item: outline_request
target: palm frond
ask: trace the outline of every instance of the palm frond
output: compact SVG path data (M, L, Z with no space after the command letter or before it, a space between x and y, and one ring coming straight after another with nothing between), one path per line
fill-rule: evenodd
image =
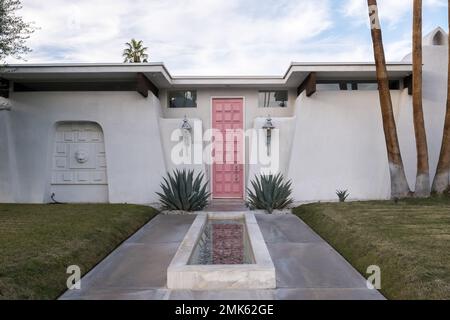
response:
M125 43L126 47L123 51L124 62L132 63L136 63L147 62L149 57L147 53L148 47L144 47L143 45L143 41L141 40L137 41L137 40L133 38L128 42Z

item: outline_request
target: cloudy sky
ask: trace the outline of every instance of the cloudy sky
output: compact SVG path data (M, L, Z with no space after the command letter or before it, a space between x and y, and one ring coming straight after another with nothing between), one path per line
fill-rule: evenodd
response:
M26 57L28 63L63 62L122 62L121 54L125 42L133 38L142 39L149 48L150 61L164 62L173 75L241 75L281 75L292 61L301 62L324 61L369 61L373 59L368 20L366 0L71 0L22 0L23 8L21 14L26 20L34 22L38 29L28 43L34 51ZM411 51L412 0L378 0L386 52L388 62L398 60ZM424 0L424 35L439 25L447 30L447 0Z

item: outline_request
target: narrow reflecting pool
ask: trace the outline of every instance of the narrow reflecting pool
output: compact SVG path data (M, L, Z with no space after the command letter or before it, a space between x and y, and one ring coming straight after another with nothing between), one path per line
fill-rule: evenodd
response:
M244 219L208 219L204 227L201 235L188 262L189 265L206 265L229 264L254 264L255 260L253 255L247 230Z

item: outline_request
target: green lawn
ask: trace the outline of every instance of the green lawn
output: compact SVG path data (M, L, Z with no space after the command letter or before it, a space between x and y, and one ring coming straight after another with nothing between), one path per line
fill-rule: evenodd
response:
M294 209L294 212L335 248L339 252L357 269L364 275L369 265L378 265L381 269L381 291L388 299L450 299L450 198L433 198L429 199L413 199L403 200L396 203L392 201L379 201L344 203L320 203L304 205Z
M123 241L158 213L151 207L132 205L85 204L75 205L44 205L0 204L0 299L55 299L66 290L66 268L71 264L79 265L83 274L87 272Z

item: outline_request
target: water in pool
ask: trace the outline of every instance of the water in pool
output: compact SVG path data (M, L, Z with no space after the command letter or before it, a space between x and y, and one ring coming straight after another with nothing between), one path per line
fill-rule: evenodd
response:
M244 219L208 219L201 236L193 251L189 261L189 265L204 265L227 264L251 264L255 263L250 244Z

